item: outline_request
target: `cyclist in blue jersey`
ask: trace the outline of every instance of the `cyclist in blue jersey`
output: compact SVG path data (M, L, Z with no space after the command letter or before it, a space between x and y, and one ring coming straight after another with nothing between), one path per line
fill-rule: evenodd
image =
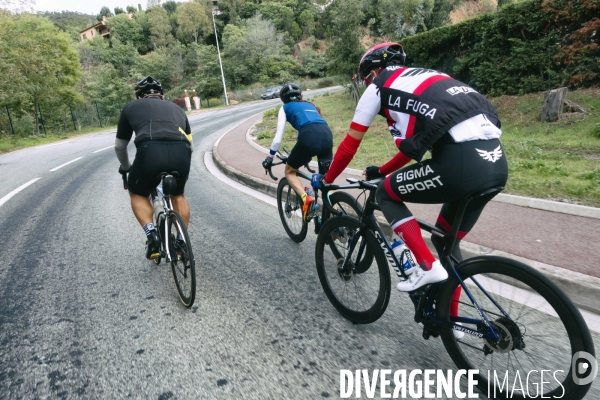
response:
M319 168L319 173L325 174L333 157L332 149L333 145L332 133L326 122L322 117L320 109L312 103L302 100L302 93L300 87L293 83L288 83L280 90L280 97L284 104L279 111L277 128L275 137L270 148L270 152L261 165L268 170L273 162L273 158L281 144L286 122L290 123L298 132L298 139L287 160L285 175L290 185L302 199L303 205L302 210L305 221L312 210L314 203L314 198L306 193L299 178L295 175L299 167L307 163L315 156L318 158Z

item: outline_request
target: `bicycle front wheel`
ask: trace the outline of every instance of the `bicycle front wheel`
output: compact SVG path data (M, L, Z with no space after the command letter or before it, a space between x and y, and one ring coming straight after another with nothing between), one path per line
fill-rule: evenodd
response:
M180 299L184 306L191 307L194 302L196 289L195 260L193 255L191 243L186 227L180 215L175 211L170 211L168 217L168 234L167 241L169 248L170 265L172 272L176 289Z
M287 234L293 241L298 243L303 241L307 235L308 223L303 220L302 211L302 203L301 199L290 185L287 178L283 177L279 182L277 192L277 202L280 218Z
M390 273L387 261L373 233L369 230L360 231L358 220L347 216L329 219L323 226L317 238L316 251L316 263L318 275L323 289L331 303L344 317L353 322L364 324L373 322L383 315L389 302L391 290L391 282ZM371 253L371 264L365 266L364 260ZM350 251L349 259L344 267L344 261ZM352 243L356 244L351 248Z
M441 335L446 349L457 366L462 369L479 369L478 387L491 398L528 398L542 396L541 386L544 398L582 399L589 389L592 383L582 384L581 376L573 375L574 371L590 361L580 358L582 352L595 356L593 341L584 319L568 297L553 283L538 271L522 263L506 258L488 256L470 259L458 265L456 270L498 336L497 340L482 337L464 332L463 338L457 338L452 328L442 328ZM459 282L456 276L451 276L441 290L437 299L437 315L447 321L460 321L462 327L474 329L480 334L486 335L491 332L463 288L458 293Z
M334 208L341 213L341 216L349 216L358 219L361 214L362 216L363 209L356 199L356 198L346 192L340 191L336 191L329 196L329 200ZM360 262L359 269L364 270L368 269L373 262L373 254L369 249L365 249L365 253ZM327 221L331 216L331 213L327 207L323 207L322 218L323 223ZM329 242L331 250L338 258L342 258L343 256L337 249L333 241Z

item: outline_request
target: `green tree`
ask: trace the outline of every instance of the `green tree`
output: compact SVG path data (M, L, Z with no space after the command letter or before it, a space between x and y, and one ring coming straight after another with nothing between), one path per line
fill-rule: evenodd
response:
M155 49L161 46L166 46L175 42L171 32L171 27L167 13L164 7L156 6L148 9L146 12L147 19L149 27L150 39L151 46Z
M259 7L259 11L262 17L272 22L278 30L287 32L292 34L292 24L294 21L294 14L292 9L288 7L277 2L269 2L267 3L262 3Z
M424 31L428 29L425 23L432 13L434 6L435 0L380 0L378 4L381 17L381 34L390 34L397 38L413 35L419 31Z
M356 71L356 67L364 51L360 43L361 31L359 27L364 15L359 0L337 0L330 7L328 16L331 22L330 27L330 33L333 37L333 43L327 50L329 61L328 70L337 73L352 76Z
M84 90L88 98L93 99L102 109L102 114L108 116L117 116L124 105L128 102L134 99L133 86L129 83L127 78L122 76L111 64L101 64L90 71L85 80Z
M130 5L126 7L126 10L128 14L135 14L137 11L137 9L133 6Z
M159 47L154 51L147 54L136 59L134 64L131 69L131 75L137 79L145 76L150 75L162 82L164 90L168 90L182 81L184 70L184 66L185 46L175 43L168 47Z
M125 12L122 8L118 7L115 7L114 10L114 14L115 16L120 14L124 14Z
M81 77L81 71L78 54L70 45L71 41L67 34L58 30L52 23L45 19L28 14L21 14L16 16L6 15L0 15L0 88L0 104L11 104L16 105L22 110L35 110L36 126L38 122L37 109L33 106L41 102L60 102L67 104L81 101L81 97L76 89Z
M103 6L100 11L100 12L97 16L97 20L100 21L104 20L102 19L104 18L108 18L112 16L113 15L108 7L104 6Z
M194 43L187 46L187 51L185 57L186 65L186 69L190 74L194 76L194 82L196 90L200 93L201 97L206 98L216 97L223 94L223 89L218 58L217 50L215 46L207 45L201 45Z
M304 35L306 36L310 36L314 33L315 27L315 21L313 13L305 9L298 17L298 21Z
M176 13L178 6L177 2L173 1L174 0L170 0L162 4L162 7L166 10L168 15L174 14Z
M450 19L449 15L457 6L461 4L463 0L434 0L434 3L432 11L424 20L423 26L428 30L436 28L450 24ZM499 0L499 2L503 0Z
M515 2L515 0L498 0L497 7L499 8L505 6L503 5L511 4Z
M290 50L284 45L283 34L277 32L272 22L264 19L258 14L247 21L242 27L227 25L224 30L223 37L223 55L229 61L224 63L224 67L234 78L234 82L247 83L255 79L265 80L273 76L266 72L269 68L272 71L278 67L267 65L274 62L284 62L285 54ZM243 76L237 75L243 72Z
M145 53L148 47L147 38L144 33L143 27L141 25L138 18L129 18L125 13L111 18L107 22L107 27L111 34L111 42L114 37L124 44L130 44L140 51L141 53Z
M193 40L193 42L198 43L198 37L204 37L212 31L211 22L206 14L204 9L200 4L192 2L187 2L178 7L177 14L177 23L179 27L177 31L177 36L182 42L187 43Z
M320 54L311 49L307 48L299 51L298 57L301 63L300 74L309 76L313 78L323 77L325 75L326 65L327 60L325 54Z

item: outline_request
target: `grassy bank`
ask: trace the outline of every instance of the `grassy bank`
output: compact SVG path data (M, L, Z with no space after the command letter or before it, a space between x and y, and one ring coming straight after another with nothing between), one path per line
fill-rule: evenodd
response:
M18 135L14 136L0 136L0 154L24 148L46 144L78 136L85 134L109 130L115 130L117 126L109 126L101 128L95 127L84 128L79 132L74 131L65 133L53 134L50 133L46 135L22 137Z
M577 113L565 114L561 120L555 123L540 123L539 118L543 103L543 93L520 96L503 96L491 99L499 111L503 130L502 141L509 163L510 176L505 193L600 207L600 88L570 92L567 98L586 109L586 115ZM390 159L397 152L383 118L377 117L349 167L360 169L372 164L380 165ZM334 151L345 135L354 113L355 105L346 91L312 98L313 102L322 108L324 115L334 134ZM258 127L259 143L266 147L270 146L276 128L276 112L265 113L263 121ZM295 142L297 133L287 124L282 146L291 149Z

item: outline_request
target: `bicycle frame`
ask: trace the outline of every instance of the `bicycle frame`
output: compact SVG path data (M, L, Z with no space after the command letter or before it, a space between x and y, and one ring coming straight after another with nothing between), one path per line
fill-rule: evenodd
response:
M465 326L460 326L459 331L489 340L495 341L499 340L499 336L495 331L489 320L470 291L457 272L455 268L457 261L450 255L455 244L459 227L469 202L475 197L470 197L462 202L455 216L451 231L447 233L423 221L417 219L420 228L441 237L447 242L440 260L450 273L454 274L484 323L488 330L485 334ZM374 210L381 210L375 199L375 193L380 179L372 181L360 181L349 179L350 185L330 185L324 193L324 198L328 198L325 194L330 190L357 188L369 191L363 213L359 217L359 222L361 234L368 228L373 232L389 264L400 278L407 279L403 267L392 250L390 243L374 215ZM424 289L409 293L409 297L417 305L414 318L417 323L421 322L425 325L444 326L454 329L457 327L456 322L467 324L477 325L480 321L473 318L451 317L450 322L437 318L433 307L437 291L444 282L430 285ZM345 273L350 266L350 258L353 253L361 235L354 235L340 269ZM475 279L471 278L482 291L498 308L506 317L512 320L508 314ZM364 240L360 245L357 255L357 260L361 259L366 244ZM328 208L334 215L338 215L329 202L324 202L324 206ZM496 187L480 194L482 196L496 192Z
M165 262L171 262L172 260L169 247L167 243L168 231L168 225L166 219L169 213L169 212L173 210L172 203L170 196L164 194L162 187L164 176L161 180L161 184L156 188L156 192L160 197L162 203L165 222L163 225L162 239L165 252ZM162 228L159 225L158 229ZM155 221L157 216L155 214Z
M277 157L282 161L275 163L271 164L271 166L274 166L283 164L287 164L287 160L289 153L285 148L283 150L288 154L284 154L279 151ZM299 168L296 172L296 176L303 178L311 182L312 175L309 175L303 171L302 172ZM315 226L315 234L319 234L321 224L315 216L314 220ZM319 189L313 188L315 203L318 203ZM267 171L273 180L278 180L277 176L274 176L270 168ZM307 163L303 166L311 173L315 173L317 171L312 170Z

